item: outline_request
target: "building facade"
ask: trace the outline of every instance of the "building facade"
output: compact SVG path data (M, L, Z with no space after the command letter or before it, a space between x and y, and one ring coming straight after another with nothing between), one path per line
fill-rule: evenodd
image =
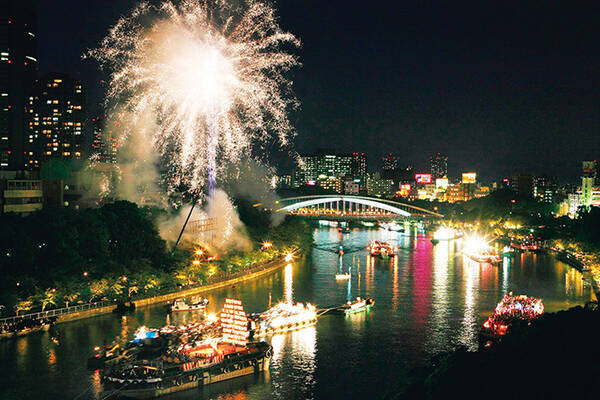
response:
M430 162L431 174L435 182L435 179L447 177L447 165L448 157L440 153L437 153L430 157Z
M334 190L333 187L337 188L341 191L343 182L345 177L352 177L353 155L324 154L304 155L301 156L301 164L298 168L295 175L295 186L310 185L324 185L323 188Z
M25 125L24 112L25 99L36 76L38 71L36 28L36 17L34 8L28 0L18 2L14 1L4 2L0 9L0 170L16 170L22 168L23 160L23 149Z
M385 198L393 196L395 192L394 189L394 183L393 179L387 179L382 177L379 173L375 173L375 174L367 179L367 192L369 196Z
M92 154L99 162L106 163L117 163L117 152L118 146L117 137L115 129L118 121L113 121L106 115L92 119L93 130L92 145Z
M82 83L62 74L50 74L37 81L25 107L27 128L24 152L26 169L39 169L47 159L82 160L86 158L86 147L85 127L86 117L84 88Z

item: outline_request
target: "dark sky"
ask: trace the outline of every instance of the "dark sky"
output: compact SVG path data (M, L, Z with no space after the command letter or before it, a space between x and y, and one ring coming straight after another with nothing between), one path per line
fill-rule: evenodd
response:
M304 42L298 53L303 65L295 74L296 91L303 108L293 117L298 131L296 147L299 152L311 152L319 148L335 148L342 152L365 151L373 163L384 153L398 153L420 170L427 168L429 155L440 150L449 156L449 174L453 177L466 170L476 170L483 179L494 179L517 170L551 174L570 181L578 179L581 160L600 158L600 2L560 1L401 1L279 0L276 4L283 28L297 35ZM86 48L95 46L118 17L129 10L135 2L127 0L100 0L80 1L39 1L39 58L42 72L65 71L85 80L90 84L90 105L97 111L102 100L101 77L93 61L81 61L80 56Z

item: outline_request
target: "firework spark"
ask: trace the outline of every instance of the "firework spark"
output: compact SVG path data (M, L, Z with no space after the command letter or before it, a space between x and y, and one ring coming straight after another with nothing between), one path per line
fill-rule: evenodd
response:
M288 111L297 105L291 91L291 83L285 76L287 71L298 64L297 58L286 50L299 46L299 41L291 34L280 30L272 7L260 0L183 0L179 2L163 1L155 5L145 2L140 4L127 16L119 20L97 48L88 52L110 75L106 105L118 108L121 120L133 127L142 119L153 118L157 125L142 132L153 145L167 165L169 189L185 184L191 192L200 193L208 179L211 193L215 177L228 161L235 161L255 143L276 136L281 144L286 144L293 132L288 119ZM127 141L128 133L126 129L120 141Z

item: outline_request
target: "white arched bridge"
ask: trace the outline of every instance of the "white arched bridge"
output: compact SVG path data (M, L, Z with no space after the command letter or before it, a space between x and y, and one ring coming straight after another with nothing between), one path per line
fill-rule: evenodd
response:
M309 217L344 219L409 219L442 218L443 215L429 210L411 205L390 200L362 196L344 195L315 195L309 196L292 197L281 199L278 202L281 207L276 211L281 212Z

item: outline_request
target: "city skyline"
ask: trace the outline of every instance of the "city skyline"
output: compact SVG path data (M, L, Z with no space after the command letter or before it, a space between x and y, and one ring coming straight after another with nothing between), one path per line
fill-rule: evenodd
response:
M411 163L422 169L428 167L430 153L441 152L450 156L450 171L477 170L484 179L494 179L520 170L556 176L563 181L578 182L581 160L598 158L600 146L594 138L600 126L596 112L599 81L592 72L600 64L597 53L585 50L595 46L592 40L593 21L598 12L582 2L575 8L566 8L566 2L546 2L539 10L533 2L520 3L519 10L498 4L461 7L460 3L448 4L407 2L401 7L381 3L365 9L342 7L340 3L307 3L301 8L282 0L277 4L282 27L297 33L304 43L300 51L303 67L293 74L297 94L303 106L294 119L298 134L294 142L299 153L310 153L334 143L344 153L365 152L372 161L389 152L410 155ZM89 82L90 113L100 115L103 92L99 87L103 77L92 62L80 60L81 54L97 42L115 18L129 10L135 2L126 1L108 5L97 0L74 5L69 2L38 3L39 14L47 17L39 20L40 72L65 71ZM63 19L68 9L71 23L56 27L54 21ZM336 19L353 22L353 27L325 23ZM275 164L291 165L291 161L280 155ZM398 37L396 41L382 43L381 37ZM442 44L435 38L440 35L447 36ZM72 42L71 37L82 37L80 41Z

